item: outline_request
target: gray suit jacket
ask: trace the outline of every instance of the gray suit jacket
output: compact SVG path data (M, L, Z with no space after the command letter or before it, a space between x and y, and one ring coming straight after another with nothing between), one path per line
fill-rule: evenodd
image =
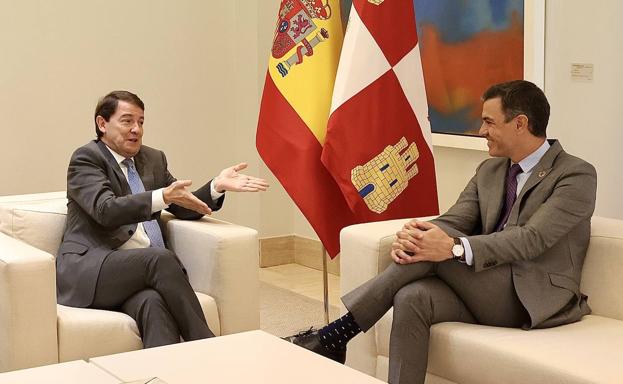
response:
M590 236L590 219L594 211L596 194L596 171L592 165L565 152L558 141L550 140L551 147L535 167L515 202L504 230L493 232L502 209L504 192L505 174L509 166L509 159L501 158L488 159L481 164L454 206L447 213L432 221L454 236L466 236L473 250L475 271L479 272L506 263L510 264L516 293L530 316L530 324L526 324L525 328L545 328L576 321L591 312L586 303L587 297L579 292L581 273Z
M60 304L78 307L88 307L92 302L100 268L107 255L127 241L136 231L137 223L160 218L160 212L151 214L151 191L168 186L176 180L168 171L166 158L163 152L143 145L139 152L134 158L137 170L147 192L133 195L121 168L103 142L93 141L76 150L71 157L67 175L67 186L68 208L66 225L63 238L56 258L57 274L57 296ZM208 204L212 210L218 210L222 205L224 196L216 201L212 200L209 182L194 193L199 198ZM203 215L172 204L167 210L182 219L198 219Z

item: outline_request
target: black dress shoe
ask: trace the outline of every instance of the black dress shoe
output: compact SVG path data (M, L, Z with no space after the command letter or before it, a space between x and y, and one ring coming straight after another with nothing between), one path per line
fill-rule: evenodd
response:
M301 332L297 334L283 338L285 340L316 353L320 355L333 360L344 365L346 357L346 348L335 350L331 350L324 347L320 342L320 337L318 331L311 328L309 330Z

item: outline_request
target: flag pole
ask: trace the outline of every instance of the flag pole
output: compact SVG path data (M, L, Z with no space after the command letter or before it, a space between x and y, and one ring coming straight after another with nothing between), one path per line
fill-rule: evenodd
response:
M324 310L324 314L325 324L329 325L329 310L328 287L328 274L327 255L327 251L323 244L322 249L322 255L323 261L322 259L323 271L323 278Z

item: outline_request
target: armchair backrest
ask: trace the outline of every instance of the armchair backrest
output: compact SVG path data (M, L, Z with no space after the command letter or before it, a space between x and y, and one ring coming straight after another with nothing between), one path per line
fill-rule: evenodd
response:
M67 206L66 192L56 192L24 195L4 196L0 197L0 232L4 233L55 256L62 238L66 217Z
M623 220L593 216L591 223L591 237L582 273L581 291L589 297L588 302L593 314L616 319L623 320L623 264Z

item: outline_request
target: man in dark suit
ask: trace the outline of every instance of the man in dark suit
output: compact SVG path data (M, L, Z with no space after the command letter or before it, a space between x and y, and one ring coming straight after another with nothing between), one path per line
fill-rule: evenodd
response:
M426 371L430 326L438 322L455 321L506 327L543 328L574 322L591 311L579 289L580 277L590 235L590 219L594 211L596 191L596 172L592 165L565 152L558 141L545 139L549 115L549 103L541 90L528 81L514 81L493 86L483 95L482 125L479 132L487 141L490 155L494 158L483 161L454 205L444 214L428 222L412 220L398 232L391 253L394 263L376 277L344 296L342 300L349 313L320 330L291 337L293 342L339 361L344 361L347 342L359 332L368 330L393 306L393 322L390 340L389 383L423 383Z
M247 166L243 163L225 169L216 177L193 193L187 190L191 180L177 180L168 172L165 153L142 144L144 113L144 104L136 94L125 91L113 91L100 100L95 111L95 127L97 139L77 149L71 157L67 175L68 212L65 232L56 258L58 302L63 305L124 311L137 321L145 348L179 342L181 336L187 341L214 336L209 328L197 298L188 282L184 268L177 256L166 248L158 222L161 210L166 209L181 219L194 220L221 208L225 191L252 192L266 190L268 184L264 180L238 173Z

